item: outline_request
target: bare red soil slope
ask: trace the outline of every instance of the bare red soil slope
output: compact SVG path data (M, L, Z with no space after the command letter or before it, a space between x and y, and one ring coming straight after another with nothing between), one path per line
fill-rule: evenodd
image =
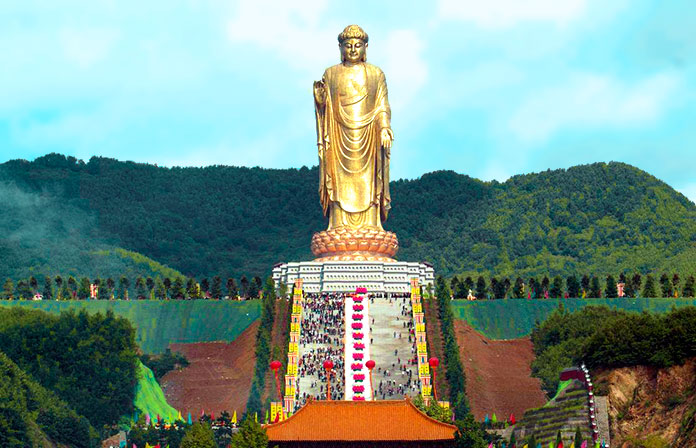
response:
M495 413L499 419L507 418L513 413L518 420L528 408L543 406L547 399L538 379L532 378L530 365L534 358L530 337L503 341L491 340L477 332L464 320L455 320L455 329L461 357L466 376L466 388L473 414L478 420L483 419L485 415Z
M213 411L217 416L223 409L231 413L236 410L239 416L244 411L249 394L256 360L255 355L255 340L259 324L258 320L253 323L232 342L212 342L181 344L170 344L171 351L183 353L191 365L183 369L168 372L160 382L168 402L185 416L189 411L195 419L203 409L208 414Z

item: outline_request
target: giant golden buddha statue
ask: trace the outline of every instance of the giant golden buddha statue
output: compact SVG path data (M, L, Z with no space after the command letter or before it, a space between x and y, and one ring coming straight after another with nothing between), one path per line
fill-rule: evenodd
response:
M314 91L320 174L319 190L320 200L324 213L329 219L328 230L314 234L311 248L318 260L346 260L391 261L398 248L396 234L382 230L382 224L387 218L391 200L389 192L389 161L393 135L390 124L391 112L389 106L385 76L379 68L366 62L368 36L358 25L349 25L338 37L342 63L327 68L321 80L314 83Z

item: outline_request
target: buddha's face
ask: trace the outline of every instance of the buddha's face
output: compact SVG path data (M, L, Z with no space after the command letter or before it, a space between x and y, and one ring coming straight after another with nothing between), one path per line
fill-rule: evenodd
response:
M351 38L344 41L339 45L340 48L342 61L352 63L357 63L366 60L366 52L367 44L360 39L355 38Z

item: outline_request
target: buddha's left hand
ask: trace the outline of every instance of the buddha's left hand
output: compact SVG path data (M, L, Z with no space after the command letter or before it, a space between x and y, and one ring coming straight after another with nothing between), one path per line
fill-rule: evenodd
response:
M391 149L392 143L394 139L393 133L391 129L389 128L385 128L381 130L380 135L381 141L381 145L383 148L388 150Z

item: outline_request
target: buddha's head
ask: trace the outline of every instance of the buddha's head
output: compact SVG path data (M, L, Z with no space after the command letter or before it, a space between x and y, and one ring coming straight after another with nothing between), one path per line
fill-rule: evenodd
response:
M368 36L363 29L356 25L348 25L338 36L339 46L341 53L341 58L342 62L357 63L366 61L366 51L368 44Z

